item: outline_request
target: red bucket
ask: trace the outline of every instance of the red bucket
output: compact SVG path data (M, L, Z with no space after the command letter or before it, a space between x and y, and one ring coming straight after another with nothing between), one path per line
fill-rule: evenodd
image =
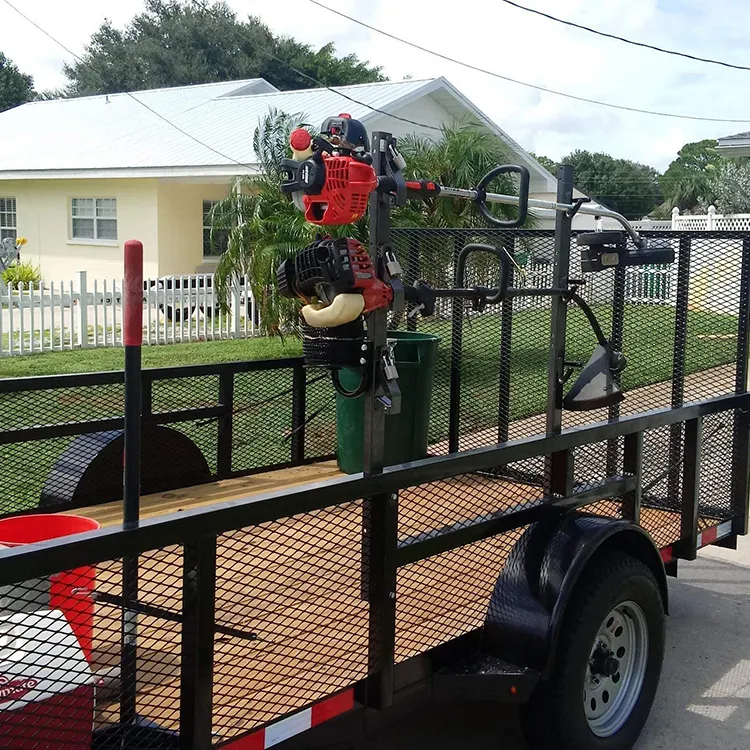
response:
M91 661L93 635L95 568L91 566L83 566L73 570L55 574L50 577L49 594L49 607L63 612L78 640L87 659ZM37 514L0 519L0 546L11 547L31 544L98 529L101 525L93 519L74 515Z

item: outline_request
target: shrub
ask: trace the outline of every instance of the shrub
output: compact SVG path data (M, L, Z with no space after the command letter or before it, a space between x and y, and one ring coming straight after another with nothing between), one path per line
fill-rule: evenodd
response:
M17 262L10 266L2 272L2 279L4 283L10 286L15 286L22 283L26 289L29 284L33 284L33 288L38 289L41 284L41 276L40 269L29 262Z

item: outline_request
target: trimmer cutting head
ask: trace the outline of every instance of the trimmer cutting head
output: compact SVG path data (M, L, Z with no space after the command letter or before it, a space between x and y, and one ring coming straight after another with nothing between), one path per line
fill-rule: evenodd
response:
M613 358L613 353L609 345L600 345L595 348L594 352L563 400L563 408L574 411L586 411L611 406L622 401L625 397L614 380L613 362L617 369L622 369L623 365L618 362L622 355Z

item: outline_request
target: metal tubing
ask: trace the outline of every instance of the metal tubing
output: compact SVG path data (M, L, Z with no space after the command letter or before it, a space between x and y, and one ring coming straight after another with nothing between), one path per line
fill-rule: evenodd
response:
M614 283L612 309L612 318L610 342L613 351L621 352L623 348L625 301L625 287L626 271L625 267L617 267L614 271ZM618 472L619 452L619 442L616 438L608 441L607 448L607 457L606 461L607 475L613 475ZM608 421L614 421L620 417L620 404L619 402L608 407ZM612 373L614 383L619 387L621 379L621 373L617 371ZM620 249L624 250L625 243L622 241Z
M747 410L737 409L735 413L733 432L732 501L732 509L735 519L733 526L733 534L748 534L748 503L750 499L750 414ZM744 237L742 247L742 263L738 328L737 365L735 384L735 394L747 393L750 371L750 238Z
M546 428L547 436L559 435L562 428L562 417L563 377L565 366L565 346L567 302L562 296L553 296L551 303L550 344L548 364ZM553 287L565 289L568 285L571 227L571 220L564 212L558 212L556 216L554 246L554 258ZM545 463L546 484L552 493L567 494L567 490L572 484L572 453L565 451L559 451L553 456L548 457ZM559 202L571 202L573 193L573 167L564 164L558 171L557 198Z
M292 421L291 456L292 463L303 463L305 456L305 430L306 408L306 370L301 364L293 369Z
M498 388L499 392L498 405L498 442L503 443L509 439L510 409L511 366L513 305L513 300L507 297L502 301L501 312L500 361ZM502 238L502 247L510 261L514 258L515 236L510 233ZM508 284L512 284L514 280L514 264L509 262Z
M680 407L684 401L685 356L686 352L690 266L691 237L679 237L678 267L676 295L675 329L673 352L673 370L671 400L672 409ZM681 458L682 424L674 424L670 429L668 466L677 467ZM678 506L679 492L679 475L676 468L669 473L668 488L668 498L674 507Z
M234 408L234 373L230 371L222 371L219 380L219 402L223 412L219 418L217 448L217 472L220 477L228 476L232 471L233 424Z
M685 422L684 459L682 470L681 534L679 545L675 545L681 559L690 560L696 559L698 540L698 530L702 436L702 418L699 417Z
M417 235L409 236L407 258L407 264L405 278L405 286L411 286L418 280L420 273L420 241ZM417 315L413 315L407 318L406 324L409 331L417 331Z
M124 396L123 516L123 525L125 529L137 527L139 519L141 466L141 432L142 388L141 358L143 302L143 244L136 240L128 240L124 246L123 340L125 349ZM137 716L137 615L127 607L130 601L138 601L138 555L124 557L122 565L122 583L123 597L126 605L123 609L121 623L121 663L122 689L120 704L120 719L124 727L135 723Z
M459 449L460 421L462 345L464 301L461 297L453 297L452 308L451 347L450 388L449 409L449 453L456 453ZM454 267L454 287L462 287L462 280L459 280L459 260L461 256L462 242L461 235L454 237L453 263Z
M367 704L380 710L392 705L394 688L395 608L395 567L392 561L397 542L397 495L375 493L366 495L362 512L362 593L369 603ZM369 384L364 396L365 404L364 427L364 477L378 476L383 472L386 416L383 406L378 400L380 384L380 366L387 335L387 311L381 308L366 315L367 338L370 344ZM385 275L385 253L390 247L390 197L383 193L373 192L370 198L370 253L377 276L382 279ZM387 165L386 147L392 135L382 132L373 132L373 167L378 175L386 175Z
M624 436L624 453L623 468L625 473L635 477L636 485L633 490L623 495L622 506L623 517L640 525L640 519L642 484L643 454L643 432L637 432Z
M180 750L209 750L213 747L212 724L212 707L216 575L216 537L210 536L184 546L183 557L181 658L180 701Z
M558 192L557 201L553 202L537 199L528 199L527 203L530 208L537 208L566 214L575 208L577 213L604 218L612 218L622 225L624 229L638 248L643 247L643 239L623 215L602 207L595 208L582 205L576 209L576 205L572 203L572 192L568 198L561 198ZM444 197L460 198L475 201L478 196L477 190L441 186L440 195ZM519 206L519 197L515 196L493 193L486 193L485 202Z

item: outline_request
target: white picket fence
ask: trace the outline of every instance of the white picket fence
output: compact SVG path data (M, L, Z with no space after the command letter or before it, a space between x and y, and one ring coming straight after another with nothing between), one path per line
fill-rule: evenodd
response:
M77 281L50 283L40 288L22 284L13 287L0 284L0 357L85 348L122 346L123 280L88 280L86 272L80 272ZM143 344L153 345L248 337L258 334L258 317L255 302L248 285L243 282L232 283L229 292L229 311L222 310L214 293L214 279L210 273L144 280L143 304L144 308Z

